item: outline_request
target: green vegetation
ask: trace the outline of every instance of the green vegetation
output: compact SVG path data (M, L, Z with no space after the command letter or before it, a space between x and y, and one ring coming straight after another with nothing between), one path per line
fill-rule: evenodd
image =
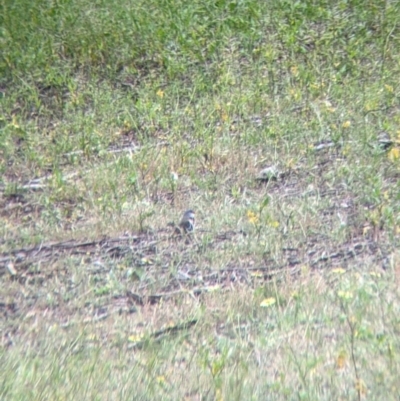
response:
M184 400L263 400L399 399L400 349L399 237L400 229L400 148L396 147L400 137L400 5L398 1L268 1L94 0L3 0L0 4L0 214L1 400L89 399ZM173 226L188 207L197 211L196 234L191 238L176 237ZM382 132L388 138L382 147Z

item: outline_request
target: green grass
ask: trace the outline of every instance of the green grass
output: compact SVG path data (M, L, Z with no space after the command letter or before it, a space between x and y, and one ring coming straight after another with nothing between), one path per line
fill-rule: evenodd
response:
M400 164L398 148L381 149L377 137L385 130L395 142L400 134L399 90L400 66L400 8L397 1L214 1L121 1L115 4L105 1L3 1L0 7L0 249L2 368L0 399L186 399L190 400L295 399L398 399L397 379L399 375L398 308L400 202L398 181ZM188 207L196 210L197 225L194 239L174 238L173 226ZM260 170L273 164L278 171L276 180L257 181ZM316 144L331 141L332 146L320 150ZM181 327L194 319L196 326Z

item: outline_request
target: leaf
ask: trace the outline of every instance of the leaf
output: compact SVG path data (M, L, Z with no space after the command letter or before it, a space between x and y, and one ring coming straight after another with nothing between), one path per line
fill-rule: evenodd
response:
M261 211L266 207L267 207L270 202L270 198L268 195L262 202L260 205L260 211Z

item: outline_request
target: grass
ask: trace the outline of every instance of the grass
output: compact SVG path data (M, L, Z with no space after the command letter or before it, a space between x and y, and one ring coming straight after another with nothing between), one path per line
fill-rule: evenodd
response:
M399 150L395 145L385 150L378 143L379 134L385 130L395 144L399 134L399 5L394 1L302 1L152 1L88 2L83 0L58 2L3 1L0 11L0 276L2 291L1 399L180 399L195 400L268 399L397 399L399 307ZM194 238L174 238L173 226L188 207L196 210L197 224ZM258 179L261 169L272 166L270 179Z

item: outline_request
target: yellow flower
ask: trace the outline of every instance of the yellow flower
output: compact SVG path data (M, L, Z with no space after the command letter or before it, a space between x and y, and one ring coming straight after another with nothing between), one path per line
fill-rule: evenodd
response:
M272 297L268 298L267 298L263 300L260 304L261 307L269 307L275 304L276 303L276 299Z
M347 291L345 291L339 290L338 292L338 296L343 299L349 299L353 298L353 294L351 292Z
M291 88L289 91L289 93L295 100L299 100L301 96L301 94L298 89Z
M351 149L351 146L348 144L346 144L343 148L342 152L344 156L346 156L350 153Z
M161 98L165 97L164 96L164 90L163 92L160 88L156 93L158 97L159 96Z
M341 274L345 273L345 269L344 269L340 267L332 269L332 272L336 274Z
M343 129L344 128L347 128L351 126L351 122L348 120L346 121L342 124Z
M400 152L399 148L395 147L388 152L388 156L389 160L393 162L394 161L400 158Z
M347 357L346 353L343 351L341 351L337 357L336 360L336 366L339 370L340 369L344 368L346 363Z
M370 276L375 277L379 277L377 278L381 277L381 274L377 272L370 272L370 274L369 272Z
M143 335L131 335L128 337L128 341L134 343L140 342L143 338Z
M259 221L258 217L253 211L249 210L248 212L247 210L247 217L250 223L255 224Z
M385 88L388 92L392 93L394 89L393 90L393 86L385 84Z

